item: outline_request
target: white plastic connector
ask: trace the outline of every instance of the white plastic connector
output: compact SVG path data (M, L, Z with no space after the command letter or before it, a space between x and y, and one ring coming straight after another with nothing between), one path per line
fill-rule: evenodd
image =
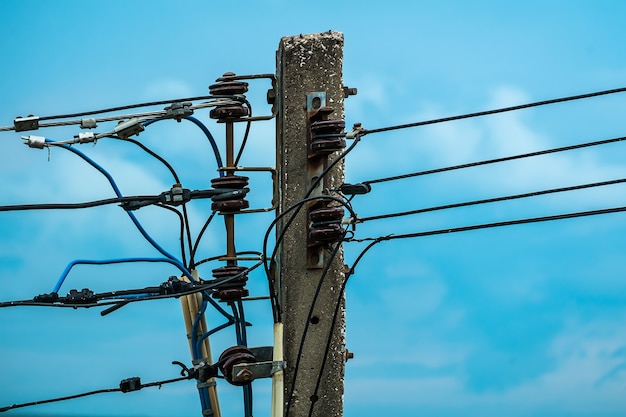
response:
M45 137L32 135L28 135L30 136L22 136L21 138L26 142L23 142L31 148L34 148L43 149L46 145L47 147Z

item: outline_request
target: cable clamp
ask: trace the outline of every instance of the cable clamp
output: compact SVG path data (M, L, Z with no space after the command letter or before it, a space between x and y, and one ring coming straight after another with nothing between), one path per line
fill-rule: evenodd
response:
M34 297L33 300L34 302L47 303L53 304L59 301L59 297L58 293L54 292L51 293L41 294Z
M37 116L30 115L27 117L17 117L14 121L14 128L15 132L27 131L31 130L35 130L39 129L39 117Z
M202 415L205 416L213 416L214 414L212 410L208 409L209 410L202 410Z
M70 290L66 297L65 296L63 302L69 304L87 304L99 301L98 300L93 291L85 288L80 291L74 289Z
M142 387L141 381L139 377L130 377L132 378L125 379L120 382L120 390L124 393L140 390Z
M365 131L366 130L362 127L361 123L354 123L352 131L348 132L345 137L347 139L354 139Z
M92 129L97 127L97 123L95 118L82 118L81 121L80 128L83 129Z
M191 199L191 191L188 189L184 189L180 183L176 183L178 184L174 184L170 190L165 192L160 195L161 197L162 203L176 206L185 203Z
M203 382L199 383L196 385L198 389L202 389L207 388L214 387L217 385L215 381L206 381L208 382Z
M272 363L272 367L270 372L271 376L280 371L283 371L286 367L286 362L284 361L273 361Z
M169 106L164 108L165 112L166 110L165 118L172 118L179 122L184 118L192 115L195 111L191 108L192 102L183 102L181 103L174 103Z
M145 129L143 125L138 118L133 118L126 121L121 122L114 128L113 133L118 135L121 139L128 139L130 136L137 135Z
M81 132L74 136L75 140L76 141L73 142L82 144L87 143L95 142L96 140L95 134L92 132ZM82 122L81 125L82 127Z
M20 137L24 140L24 144L28 145L31 148L43 149L46 145L47 146L46 142L45 137L41 136L30 135L28 136L24 136Z

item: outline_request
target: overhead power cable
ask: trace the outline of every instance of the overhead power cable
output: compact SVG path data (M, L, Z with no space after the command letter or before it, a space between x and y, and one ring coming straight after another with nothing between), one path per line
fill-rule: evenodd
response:
M18 404L14 404L10 406L0 407L0 412L4 412L15 409L45 404L70 400L106 393L121 392L126 393L140 390L144 388L155 387L160 387L164 385L187 380L195 378L194 372L184 367L184 370L188 371L187 374L181 377L146 383L141 383L140 377L134 377L122 380L118 388L101 389L78 394L50 399ZM181 364L178 362L173 362L176 364Z
M290 410L294 399L294 395L296 388L296 381L300 367L301 358L309 328L316 304L317 300L319 297L325 279L329 272L331 266L341 247L341 244L336 244L334 248L330 251L330 256L326 264L319 280L313 297L311 303L300 341L291 379L291 386L289 389L287 396L287 401L285 409L285 415L289 415ZM333 333L335 319L331 325L330 335L334 334ZM327 351L324 357L324 364L328 353ZM323 372L320 369L320 374Z
M619 88L559 98L535 102L519 105L483 111L454 116L447 117L417 122L391 126L374 129L364 129L362 135L384 132L389 131L409 128L441 123L501 113L514 111L529 108L570 101L578 100L607 95L626 92L626 87Z
M81 209L113 204L119 204L127 210L134 210L147 205L160 203L175 205L182 204L182 201L172 201L172 192L171 190L157 195L133 196L124 196L85 202L77 203L49 203L12 205L0 206L0 212L13 211L47 210L68 209ZM181 198L186 201L193 199L209 198L234 191L230 189L220 189L192 190L180 188L182 192Z
M579 185L538 191L514 195L505 196L459 203L443 205L413 210L401 212L384 214L353 219L354 222L359 223L370 221L404 216L442 210L490 203L518 199L533 197L555 193L565 192L585 189L618 184L626 182L626 178Z
M618 142L626 140L626 137L617 137L609 139L567 146L540 151L481 161L440 168L422 171L406 174L376 179L372 180L362 181L361 183L370 185L372 184L392 181L414 177L456 170L491 164L526 158L567 151L572 150Z
M522 219L498 222L459 227L420 232L400 234L393 234L376 238L348 239L346 241L362 242L365 241L373 241L377 242L392 240L421 237L461 232L491 228L551 221L606 214L622 212L626 211L626 207L611 208L578 212L539 217Z
M87 116L135 108L152 106L166 104L188 104L183 102L208 99L213 101L193 105L189 103L188 109L192 111L203 108L219 106L227 104L237 104L241 103L243 99L237 96L222 96L215 95L211 96L206 96L178 99L171 101L159 101L111 108L93 111L42 117L34 116L30 116L26 118L15 118L13 126L0 126L0 132L5 131L28 131L43 128L76 125L83 125L87 124L89 128L93 128L97 123L123 120L136 118L151 119L163 117L167 117L169 113L167 108L163 110L130 114L126 114L90 119L64 120L54 122L40 123L40 121L54 120Z

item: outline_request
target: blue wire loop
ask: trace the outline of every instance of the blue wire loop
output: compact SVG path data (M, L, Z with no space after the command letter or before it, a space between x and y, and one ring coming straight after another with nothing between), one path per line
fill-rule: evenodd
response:
M159 245L147 232L140 223L132 211L125 211L145 239L159 252L173 262L184 275L194 282L195 280L189 270L176 258ZM74 148L67 145L58 145L62 148L74 153L105 176L113 189L117 197L123 197L122 193L111 175L102 167L82 152ZM46 139L46 143L55 143L51 139Z
M141 262L156 263L169 263L178 267L180 265L168 258L123 258L119 259L99 260L89 260L81 259L70 261L62 273L55 286L52 292L58 293L62 285L73 267L77 265L105 265L125 263L137 263ZM185 271L181 269L181 271L184 275Z
M192 116L187 116L182 119L188 120L193 123L200 128L207 138L212 148L218 167L218 169L223 167L223 164L219 149L215 140L213 136L207 127L201 121L196 118ZM153 123L164 120L170 120L170 118L164 117L148 120L142 123L146 127ZM224 171L219 170L220 177L225 175Z
M212 334L237 322L236 318L231 316L212 299L208 293L203 292L203 301L199 312L194 320L191 333L191 339L192 355L194 360L201 359L201 342ZM99 265L136 262L162 262L169 263L177 267L183 275L194 281L195 280L190 271L176 258L157 243L146 231L131 211L126 211L131 220L142 235L156 250L166 258L135 258L100 260L74 260L68 264L54 287L53 292L58 292L72 268L76 265L83 264ZM204 315L209 302L223 315L227 318L228 322L202 335L198 339L196 332L200 321ZM110 173L82 152L67 145L56 145L74 153L106 177L118 198L122 197L122 193ZM223 164L216 141L206 126L195 117L187 116L185 119L193 123L201 129L209 141L214 153L219 171ZM198 386L199 394L202 410L211 412L211 402L207 390ZM158 118L143 122L144 127L167 118ZM53 140L45 139L46 143L55 144ZM224 172L220 170L219 175L224 177Z

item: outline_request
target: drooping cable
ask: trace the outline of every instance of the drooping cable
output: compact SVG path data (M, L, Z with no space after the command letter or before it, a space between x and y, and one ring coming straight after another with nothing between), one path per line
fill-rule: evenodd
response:
M330 253L330 257L323 270L319 280L313 297L311 303L300 341L291 379L292 383L287 394L287 401L285 409L285 415L288 415L293 402L294 394L296 385L296 381L305 344L306 338L317 300L321 291L323 284L332 264L334 259L337 255L341 246L341 243L337 243ZM332 326L334 326L334 319ZM332 334L332 327L331 329L331 336Z
M53 289L53 293L58 293L69 273L76 265L111 265L125 263L169 263L177 267L182 274L185 274L185 269L180 267L182 266L178 261L167 258L152 258L138 257L136 258L126 258L102 260L94 260L80 259L74 260L68 263L59 278Z
M210 96L201 96L168 100L164 100L141 103L114 107L91 111L49 116L40 117L40 120L49 120L70 118L87 116L92 115L132 109L146 107L169 104L182 102L203 100L207 100L215 98L215 96L208 95Z
M353 238L346 240L355 242L372 241L379 243L383 241L422 237L484 229L543 222L568 219L623 212L626 212L626 206L594 210L537 217L498 222L473 225L469 226L450 228L421 232L398 234L392 234L382 237L357 239Z
M310 195L321 182L332 168L347 156L356 146L360 142L361 135L358 131L354 138L353 143L332 161L326 167L312 183L306 193L303 199L285 210L274 219L268 228L264 237L263 245L264 263L264 267L268 283L274 319L275 324L281 321L281 309L275 286L275 280L270 266L267 262L267 245L269 234L274 226L288 213L293 211L288 220L282 225L280 233L277 239L269 261L273 264L286 232L306 202L311 201L317 198L326 198L329 196L322 196L309 199ZM355 214L347 201L343 200L335 199L342 205L348 209L353 216Z
M626 140L626 137L618 137L609 139L584 143L580 144L561 147L528 153L493 159L480 161L435 169L388 177L364 181L360 183L371 185L372 184L392 181L450 171L491 164L533 157L584 148L608 144Z
M189 268L194 270L199 263L195 263L195 257L201 240L208 227L213 219L218 212L214 209L203 225L194 243L190 252L190 261Z
M515 111L528 108L552 104L583 99L624 92L626 92L626 87L622 88L613 89L578 95L547 100L496 109L471 113L467 114L441 118L386 127L374 129L364 129L362 135L384 132L428 125L453 121L458 120L478 117L500 113Z
M407 211L401 212L384 214L365 217L354 219L358 223L362 223L370 221L397 217L449 209L489 203L534 197L542 195L572 191L618 184L626 182L626 178L606 181L573 186L550 189L514 195L505 196L459 203L443 205Z
M157 208L158 207L168 210L174 213L178 216L180 225L179 238L180 244L181 260L184 265L187 265L186 257L185 244L185 236L187 240L188 247L191 248L191 235L189 226L188 217L185 205L182 205L183 213L172 207L162 204L157 204ZM189 268L190 271L193 268Z
M182 263L158 244L147 232L140 223L134 214L130 211L126 211L127 215L131 218L131 220L142 235L154 248L164 256L176 262L184 273L190 280L194 280L191 274ZM59 145L60 148L68 150L78 156L105 176L109 182L117 196L122 198L122 194L111 175L102 167L82 152L74 148L67 145Z
M281 310L275 286L276 284L272 270L272 265L277 252L278 242L282 241L288 228L295 219L294 215L290 216L287 221L283 224L271 257L267 256L269 237L272 230L285 216L294 211L298 211L308 202L319 200L327 200L336 202L348 209L352 217L355 218L356 214L348 203L344 200L337 197L323 195L325 196L308 197L292 205L279 214L269 225L264 236L262 250L263 248L263 263L265 272L268 282L270 296L274 318L274 322L277 323L281 321Z
M37 401L27 403L17 404L0 408L0 412L5 412L14 409L21 408L50 403L70 400L105 393L122 392L126 393L127 392L125 388L119 387L121 388L102 389L69 396ZM160 387L164 385L182 381L191 379L186 376L176 378L153 382L141 384L131 391L152 387Z
M233 165L238 166L239 161L242 156L244 149L247 143L251 127L251 122L249 119L246 124L246 128L244 134L241 144ZM245 100L244 102L248 108L248 113L249 117L252 117L252 107L249 101Z

